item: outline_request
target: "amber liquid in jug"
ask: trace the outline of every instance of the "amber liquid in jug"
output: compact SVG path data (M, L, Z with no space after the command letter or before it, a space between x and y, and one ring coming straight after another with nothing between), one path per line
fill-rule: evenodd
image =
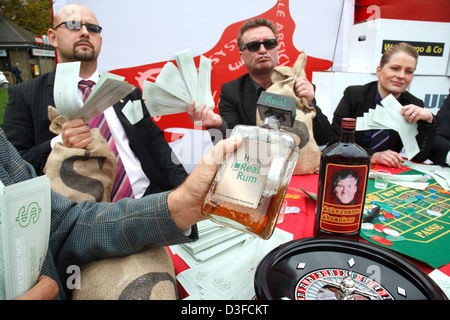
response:
M258 102L258 107L263 123L260 127L255 126L237 125L230 135L243 135L243 144L233 153L228 155L225 161L220 167L206 196L202 206L202 213L216 223L246 232L267 240L273 233L286 191L298 158L299 150L292 135L279 130L282 124L292 125L295 118L295 99L266 92L262 92Z

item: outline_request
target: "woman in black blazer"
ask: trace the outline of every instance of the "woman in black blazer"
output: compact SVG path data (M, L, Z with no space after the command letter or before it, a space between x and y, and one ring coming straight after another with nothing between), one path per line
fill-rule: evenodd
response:
M418 55L416 50L411 45L404 43L395 44L383 54L376 73L378 80L364 85L347 87L334 113L332 124L333 135L332 142L339 140L342 119L348 117L353 118L360 117L371 108L375 108L384 98L391 94L402 104L402 114L408 122L417 123L419 133L416 137L420 151L411 160L417 162L424 162L429 156L433 143L435 128L435 122L433 114L424 108L423 101L412 95L406 90L412 80L417 63ZM378 163L390 167L400 167L403 160L399 153L403 149L403 144L398 133L393 130L385 130L377 135L379 140L375 142L376 137L371 137L379 130L368 130L366 131L356 131L355 136L355 142L364 148L371 156L372 163Z

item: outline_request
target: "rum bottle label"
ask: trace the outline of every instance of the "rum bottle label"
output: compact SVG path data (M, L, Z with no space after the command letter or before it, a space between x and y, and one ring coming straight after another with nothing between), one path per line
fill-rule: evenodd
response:
M230 154L222 178L218 184L216 191L215 197L221 200L251 208L257 208L260 202L261 195L265 187L267 178L272 162L272 152L270 144L254 141L245 140L234 154Z

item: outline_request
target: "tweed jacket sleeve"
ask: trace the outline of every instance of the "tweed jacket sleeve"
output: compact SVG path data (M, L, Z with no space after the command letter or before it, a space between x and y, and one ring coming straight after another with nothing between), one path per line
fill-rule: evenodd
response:
M147 196L140 199L132 199L126 198L114 203L99 203L92 201L88 201L78 204L52 191L51 202L51 224L49 249L60 278L64 279L67 274L67 267L74 264L80 267L87 263L98 259L111 257L124 256L138 252L145 246L163 246L192 241L198 238L197 230L194 225L190 237L185 236L175 224L170 215L167 205L167 192ZM4 184L8 185L36 177L36 173L30 164L23 160L13 146L8 142L2 129L0 129L0 179ZM53 264L53 261L47 261L46 264Z

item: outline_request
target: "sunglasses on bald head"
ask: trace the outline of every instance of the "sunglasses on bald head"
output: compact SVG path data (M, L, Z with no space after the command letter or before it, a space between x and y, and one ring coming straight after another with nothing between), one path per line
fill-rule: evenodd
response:
M252 41L245 44L241 47L240 51L244 51L245 47L246 48L251 52L255 52L259 50L262 43L267 50L274 49L277 45L277 39L268 39L261 42L257 41Z
M79 30L84 26L85 26L88 32L91 33L99 33L102 31L102 27L99 26L99 25L88 23L84 24L79 21L65 21L53 28L54 30L60 26L64 24L68 30Z

